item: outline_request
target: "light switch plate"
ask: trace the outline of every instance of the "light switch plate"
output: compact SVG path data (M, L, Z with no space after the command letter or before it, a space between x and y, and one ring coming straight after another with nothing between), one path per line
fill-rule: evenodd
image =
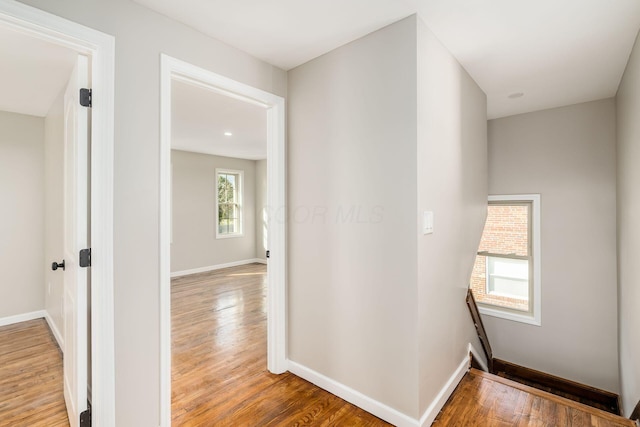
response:
M434 213L431 211L424 211L423 214L423 234L431 234L433 233Z

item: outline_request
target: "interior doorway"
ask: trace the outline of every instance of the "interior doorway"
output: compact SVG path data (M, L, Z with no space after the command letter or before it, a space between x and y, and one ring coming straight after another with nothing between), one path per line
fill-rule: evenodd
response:
M113 335L113 242L112 182L114 58L114 41L112 37L18 2L0 0L0 29L7 44L12 36L21 39L21 44L2 48L22 46L22 50L14 50L14 80L7 74L3 74L3 84L15 84L18 79L28 79L30 70L39 73L31 82L31 86L18 91L3 90L3 99L7 101L9 92L19 95L23 104L47 102L42 83L51 78L59 82L42 114L25 112L21 114L50 118L51 126L45 128L42 145L51 143L58 150L50 150L47 165L53 177L43 178L43 200L48 189L58 193L38 209L28 213L46 215L48 205L56 218L46 218L40 221L49 227L63 230L61 235L47 234L49 241L57 241L60 245L44 243L20 252L24 259L33 260L32 255L40 252L43 259L24 270L43 271L38 288L42 292L41 309L24 313L18 313L3 320L13 323L39 318L47 319L53 334L61 349L65 352L63 374L65 381L66 408L71 416L69 420L71 426L80 425L80 413L89 410L88 402L92 390L93 420L104 426L115 426ZM100 248L91 264L81 267L79 248L89 249L89 235L94 248ZM93 105L80 106L81 89L94 92ZM3 60L3 71L8 70L10 61ZM89 281L96 287L89 297ZM37 44L43 48L35 52ZM60 87L60 78L63 82L64 90ZM74 64L69 68L69 57ZM89 365L89 352L93 363ZM55 246L57 251L48 251ZM64 253L65 244L69 251Z
M269 250L267 289L267 367L271 373L284 373L287 369L286 357L285 240L286 203L285 199L284 100L280 97L243 84L167 56L163 54L161 68L161 227L160 233L161 261L161 417L162 426L171 426L171 263L171 241L175 236L172 229L172 113L171 109L175 88L204 90L234 102L262 110L266 113L266 171L265 178L267 190L262 208L256 218L268 231L268 244L262 246L263 256L258 248L253 262L267 256ZM244 169L241 162L229 166L209 167L210 172L215 174L209 183L210 191L216 195L216 208L209 214L218 239L231 239L243 234L244 220L248 215L236 206L243 195L247 175L252 176L254 182L258 167ZM199 268L188 268L183 264L174 268L182 273L197 272ZM229 266L234 263L220 262L217 266ZM254 275L260 272L248 271L240 274ZM256 238L256 247L260 247L259 241L264 239ZM214 183L218 188L219 192L214 191ZM220 129L218 132L234 133ZM244 170L251 170L249 175Z

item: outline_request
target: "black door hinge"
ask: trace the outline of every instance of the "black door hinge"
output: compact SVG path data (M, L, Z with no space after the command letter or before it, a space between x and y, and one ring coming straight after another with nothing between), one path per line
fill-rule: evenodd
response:
M80 414L80 427L91 427L91 408L90 408Z
M270 250L267 250L266 253L266 258L270 258Z
M92 107L92 90L90 89L85 88L81 88L80 91L79 101L81 106L86 107Z
M90 267L91 265L91 248L87 248L89 249L84 249L80 250L79 255L79 263L80 267Z

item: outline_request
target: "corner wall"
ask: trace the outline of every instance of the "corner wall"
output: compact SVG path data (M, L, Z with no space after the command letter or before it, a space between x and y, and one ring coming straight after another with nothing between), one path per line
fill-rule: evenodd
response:
M472 269L486 216L487 196L487 139L486 96L473 80L419 18L418 21L418 115L417 154L418 212L419 224L417 245L418 249L419 335L419 411L422 416L463 360L468 357L468 346L471 342L477 350L481 349L465 300ZM434 215L434 234L423 235L421 227L422 211L432 211ZM425 414L434 418L440 408L434 406L435 414Z
M289 359L413 418L417 417L417 376L416 199L416 23L412 16L332 51L289 72L288 133L289 265Z
M617 95L617 220L618 251L619 357L622 402L625 415L629 416L640 399L640 262L640 225L638 221L640 210L640 115L640 36L639 34L632 52Z
M495 356L508 361L616 393L619 393L617 336L616 211L616 191L615 102L608 99L513 116L489 121L489 190L491 195L540 193L541 197L541 316L542 326L536 326L483 315L483 319Z
M0 264L3 268L0 284L0 318L24 314L44 309L44 123L44 118L7 112L0 112Z

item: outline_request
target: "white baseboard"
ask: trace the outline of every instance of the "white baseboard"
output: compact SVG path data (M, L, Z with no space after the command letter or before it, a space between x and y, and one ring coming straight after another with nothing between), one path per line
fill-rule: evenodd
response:
M380 418L398 427L427 427L431 425L457 386L469 369L470 363L469 358L466 354L463 360L422 416L419 421L332 379L290 360L288 362L289 371L294 374L310 382Z
M420 419L419 426L422 427L432 426L431 425L444 405L466 373L469 369L470 362L467 354L463 360L433 401L426 410L422 417Z
M469 352L473 354L473 355L480 365L483 371L488 372L489 372L489 369L486 362L485 363L486 356L482 353L477 350L470 342L469 345Z
M56 340L61 351L62 353L64 350L64 344L62 336L60 332L56 326L53 320L48 311L45 311L45 318Z
M398 427L416 427L418 422L417 420L402 413L355 390L304 366L292 361L288 361L288 370L292 373L345 400Z
M32 320L40 318L44 318L46 316L46 312L43 310L36 311L0 318L0 326L5 326L13 324Z
M265 264L266 266L267 262L267 259L256 258L257 259L253 259L255 260L253 261L258 263Z
M222 264L215 265L202 267L186 270L171 272L170 277L172 278L187 275L205 272L232 267L244 265L254 263L262 263L266 264L266 261L258 258L254 258Z

